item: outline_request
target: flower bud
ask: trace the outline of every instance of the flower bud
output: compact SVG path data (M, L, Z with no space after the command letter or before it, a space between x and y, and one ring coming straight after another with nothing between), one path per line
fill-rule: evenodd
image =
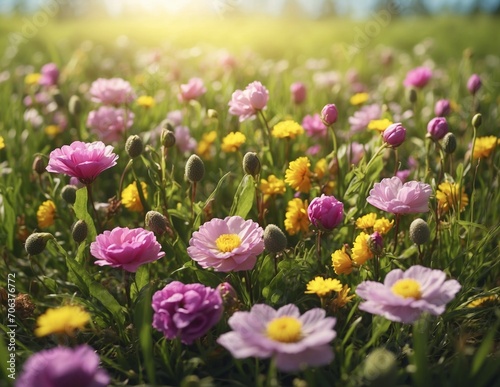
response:
M161 144L166 148L170 148L174 146L176 142L176 140L174 132L170 130L163 128L161 134Z
M377 231L373 233L369 237L368 241L368 245L371 252L376 255L380 255L382 253L384 246L382 235L378 232Z
M24 319L31 317L36 307L31 298L28 294L23 293L19 293L15 299L15 308L16 314L19 318Z
M427 130L433 139L438 140L442 139L448 131L448 125L447 120L443 117L436 117L429 121L429 122L427 126Z
M473 125L475 129L477 129L481 126L482 122L482 115L479 113L476 113L472 119L472 125Z
M88 233L88 227L87 223L83 220L77 220L79 221L75 222L72 228L72 237L75 242L80 243L84 241L87 237Z
M258 175L259 174L261 170L261 166L260 161L256 153L254 152L248 152L244 155L243 162L243 168L245 172L246 173L254 177Z
M32 233L26 240L25 244L25 248L26 252L30 255L38 255L44 251L47 243L49 239L54 239L53 235L49 233Z
M199 387L203 386L203 383L198 376L194 375L186 375L182 380L180 384L180 387Z
M33 171L37 173L38 175L42 175L46 170L46 167L44 159L39 155L37 155L34 159L32 166Z
M72 95L70 98L68 105L68 109L70 113L70 114L75 115L75 116L80 114L82 110L82 106L80 98L76 95Z
M235 290L230 283L226 282L219 284L216 289L220 294L223 301L225 311L226 310L230 310L235 309L236 306L237 308L238 302L238 298L237 294Z
M290 86L290 90L292 97L292 101L296 104L300 104L304 102L306 98L307 94L307 90L305 85L301 82L295 82Z
M218 119L218 112L214 109L208 109L207 112L207 117L211 119Z
M428 225L422 218L417 218L411 223L409 231L410 238L415 244L420 245L424 244L428 242L430 238L430 230Z
M285 250L287 246L287 238L283 232L280 228L273 224L270 224L265 228L263 237L264 241L264 246L267 251L271 253L279 253Z
M321 112L321 118L324 125L328 127L329 126L333 125L337 120L338 116L338 112L337 108L335 104L328 104L323 107L323 108Z
M375 348L367 357L364 362L363 371L363 377L369 382L368 385L373 386L391 386L395 383L397 375L397 360L395 355L391 352L383 348Z
M185 168L185 175L188 180L192 183L201 181L205 173L205 169L204 164L201 158L194 154L189 157L186 163Z
M135 158L141 155L143 151L143 142L141 138L137 135L133 135L129 136L126 142L125 147L126 151L130 158Z
M61 93L59 89L55 89L57 90L52 91L51 95L53 99L56 103L59 108L63 108L65 106L65 102L64 98Z
M416 103L418 98L417 93L417 92L413 87L406 89L406 96L409 102L413 104L415 104Z
M443 137L441 145L442 145L444 152L448 154L452 154L456 149L457 145L457 141L455 136L452 132L448 133Z
M451 111L451 106L449 100L445 99L441 99L436 102L434 110L436 116L443 117L449 115Z
M472 74L469 79L467 83L467 88L470 93L470 94L475 95L480 88L481 88L482 84L480 77L476 74Z
M165 216L159 212L155 211L147 211L145 218L145 224L148 229L152 231L157 235L161 235L169 230L170 225L168 220L166 216Z
M62 189L61 194L62 199L67 203L72 205L75 203L76 199L76 192L78 189L78 187L74 185L67 185Z
M382 135L384 142L393 147L397 147L403 143L405 139L406 135L406 130L401 123L394 123L385 129Z
M174 131L174 125L171 120L167 119L166 119L162 121L161 125L162 129L172 131Z

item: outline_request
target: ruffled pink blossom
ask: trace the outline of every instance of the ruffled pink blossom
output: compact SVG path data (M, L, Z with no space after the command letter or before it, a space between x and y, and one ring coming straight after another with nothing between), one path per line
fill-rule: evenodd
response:
M328 128L324 124L322 120L320 115L316 113L317 114L311 115L307 115L303 118L302 122L302 126L308 135L308 136L312 137L323 138L327 136L328 132Z
M87 126L91 128L93 133L97 135L99 139L105 142L115 142L123 140L124 134L133 124L134 118L134 113L121 108L117 108L110 106L101 106L96 110L90 111L87 120Z
M197 99L201 96L206 93L207 89L205 87L202 79L196 77L190 79L187 84L180 84L180 91L178 95L179 102L185 102Z
M432 76L432 71L430 68L423 66L410 70L407 74L403 84L407 87L411 87L422 88L427 85Z
M236 90L232 95L231 101L228 103L229 107L229 113L239 117L239 121L242 122L248 119L254 118L258 111L262 110L266 107L269 97L269 92L260 82L254 81L247 86L244 90Z
M92 83L89 91L92 101L108 105L117 105L130 103L134 101L136 97L134 92L129 82L124 80L121 78L112 78L110 79L100 78Z
M364 106L359 110L354 113L355 114L347 119L350 125L350 130L354 133L362 131L366 129L371 120L375 120L380 118L382 114L382 108L377 104L373 104Z

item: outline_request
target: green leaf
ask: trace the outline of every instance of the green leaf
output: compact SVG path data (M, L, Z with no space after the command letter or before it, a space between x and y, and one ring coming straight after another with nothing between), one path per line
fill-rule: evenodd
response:
M202 209L206 208L214 197L222 185L223 181L230 175L230 172L228 172L222 176L218 182L215 188L206 200L203 205ZM201 215L201 211L199 212L194 222L194 224L199 224Z
M96 230L93 219L88 212L88 204L87 189L84 187L77 190L76 195L76 200L73 208L78 219L83 220L87 223L88 229L88 233L87 240L94 241L97 235Z
M255 195L255 183L254 178L250 175L246 174L243 178L239 185L231 208L230 215L235 216L240 216L245 219L252 207L254 201Z
M136 327L143 359L143 364L145 368L149 383L152 385L156 385L155 378L155 373L152 332L152 308L151 304L152 296L152 288L149 283L140 290L137 296L137 301L135 307L135 325ZM146 265L141 266L145 267Z
M130 292L132 301L136 299L139 293L149 282L149 270L148 265L141 265L135 274L135 276L134 280L131 284Z
M472 376L476 375L480 371L483 364L487 358L491 354L495 341L495 334L497 333L497 329L499 324L497 320L497 322L488 332L486 336L483 340L474 357L472 364L471 372Z

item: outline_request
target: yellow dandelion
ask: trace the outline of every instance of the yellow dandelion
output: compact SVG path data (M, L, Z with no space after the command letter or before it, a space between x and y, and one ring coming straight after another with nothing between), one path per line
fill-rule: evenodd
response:
M384 119L372 120L370 121L368 125L368 129L372 130L376 130L380 132L384 132L386 128L392 124L393 124L393 122L385 118Z
M357 228L365 230L373 227L375 223L377 216L375 213L370 213L361 217L356 220L356 226Z
M222 139L222 143L221 148L224 152L235 152L239 150L240 146L244 143L245 143L246 139L245 135L240 132L231 132L226 136Z
M341 249L337 250L331 255L332 261L332 265L336 274L338 275L343 274L350 274L352 271L352 260L346 252L345 246Z
M373 226L373 230L383 235L387 234L392 228L394 224L394 220L390 221L385 218L381 218L376 220Z
M338 279L327 278L327 279L317 276L307 284L307 290L304 292L307 294L315 294L319 296L319 297L323 297L333 291L338 292L342 290L342 285Z
M274 195L280 195L284 194L286 190L285 183L283 180L279 179L274 175L269 175L268 179L261 179L260 184L260 189L264 196L264 202L270 197Z
M498 303L499 297L495 295L490 295L492 296L487 296L476 299L472 301L467 304L467 307L472 308L485 307L492 306Z
M90 315L85 310L78 306L72 305L53 309L49 309L37 319L37 327L35 330L35 334L38 338L52 334L64 334L72 336L76 329L83 329L90 320Z
M47 200L42 203L39 207L37 211L37 217L38 227L42 229L52 226L54 222L56 212L56 208L55 203L51 200Z
M331 305L332 309L334 312L346 306L355 296L356 295L349 295L350 290L351 290L348 285L344 285L341 290L337 293L336 297L332 300Z
M368 241L370 237L367 233L361 232L356 238L353 244L352 253L352 260L358 265L364 264L367 260L372 259L374 255L370 249Z
M476 138L474 145L473 154L473 159L484 158L488 158L496 147L496 145L500 143L500 139L495 136L486 136L484 137L480 137Z
M27 74L24 79L25 84L29 86L36 85L38 84L41 77L41 74L39 73L29 73L31 74Z
M62 130L60 126L56 125L49 125L44 128L44 130L45 134L50 137L54 137L58 134L62 132Z
M284 223L286 231L291 235L294 235L300 231L307 232L309 225L309 219L307 213L308 204L307 200L304 201L299 198L295 198L288 202L286 214Z
M314 169L314 172L318 178L318 179L322 179L325 175L327 171L328 167L327 161L326 158L322 158L316 162Z
M207 133L203 134L202 138L199 143L197 149L196 154L198 154L201 158L208 159L212 158L213 156L213 145L217 137L217 132L214 130Z
M436 197L438 204L438 208L441 213L446 213L452 208L456 209L460 208L460 211L463 211L467 205L469 200L464 188L457 184L448 182L444 182L439 185L436 193Z
M137 105L143 107L147 109L155 106L156 103L154 97L145 95L143 96L138 97L136 101Z
M296 122L292 120L287 120L279 123L274 126L271 133L273 137L278 138L289 138L294 139L298 135L299 135L305 132L302 126Z
M285 173L285 182L297 191L305 193L309 192L311 188L311 182L310 178L312 174L310 170L310 160L306 157L299 157L294 161L290 162L289 167Z
M5 148L5 142L3 137L1 135L0 138L0 150L4 148Z
M360 105L366 102L369 98L369 94L364 92L360 93L357 93L352 96L349 101L350 101L350 104L356 106L356 105Z
M121 202L125 208L126 208L130 211L135 212L141 212L144 210L143 205L140 199L139 192L135 181L122 190L121 197ZM141 182L141 187L144 198L147 199L148 195L147 189L147 185L145 182Z

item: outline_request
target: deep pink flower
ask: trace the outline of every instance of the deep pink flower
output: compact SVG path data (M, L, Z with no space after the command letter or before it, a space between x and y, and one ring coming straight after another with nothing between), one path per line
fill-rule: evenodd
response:
M467 88L469 92L473 95L475 95L480 88L481 88L482 84L480 77L476 74L472 74L468 80L467 84Z
M434 110L436 116L444 117L445 116L449 115L451 111L451 108L449 100L445 99L441 99L436 102Z
M224 219L219 219L215 218L203 224L198 231L194 232L187 248L188 255L195 261L199 263L201 267L206 268L212 267L215 271L226 272L248 270L252 269L255 265L257 256L264 251L263 230L257 223L251 220L246 220L239 216L229 216Z
M41 69L41 76L39 80L39 84L45 86L50 86L57 85L59 77L59 70L56 64L54 63L49 63L44 65Z
M335 104L328 104L323 107L323 108L321 112L321 118L325 126L327 126L327 127L332 125L337 121L338 117L338 110Z
M116 105L130 103L135 100L135 94L129 82L119 78L114 78L108 79L100 78L92 83L89 91L92 101L95 102L110 105Z
M223 310L223 303L222 298L218 290L210 288L198 283L186 285L178 281L173 281L154 294L152 300L152 305L154 312L152 326L163 333L169 339L179 338L182 342L189 345L195 340L203 336L220 320Z
M194 77L189 80L187 84L180 84L180 91L178 95L179 102L185 102L196 99L205 94L207 90L204 85L203 80L200 78Z
M382 108L377 104L373 104L364 106L359 110L355 112L353 116L349 117L348 120L350 127L351 132L355 133L366 129L371 120L375 120L380 118L382 114Z
M413 181L407 182L403 184L399 177L395 176L391 178L385 178L379 183L374 183L374 188L370 190L370 195L366 198L367 202L379 209L390 213L399 214L429 212L429 200L432 190L429 184Z
M332 230L342 222L343 218L343 203L339 201L333 196L327 196L322 193L321 197L314 198L310 203L307 210L309 219L313 225L322 230Z
M322 120L320 115L316 113L317 114L311 115L307 115L303 118L302 122L302 126L308 135L308 136L312 137L323 138L327 136L328 132L328 128L324 124Z
M432 76L432 71L430 68L422 66L411 70L408 72L404 81L404 86L409 87L423 88L428 83Z
M387 274L383 284L372 281L365 281L359 284L356 290L356 294L365 300L359 305L359 309L374 314L383 316L392 321L407 323L411 323L417 320L424 311L434 315L441 315L445 310L446 304L452 300L462 286L455 280L446 280L446 274L440 270L435 270L417 265L411 267L404 272L400 269L393 270Z
M292 95L292 101L296 104L300 104L304 102L307 96L307 90L305 85L301 82L294 82L290 87L291 97Z
M427 129L428 133L432 136L433 139L438 140L442 139L448 132L448 124L446 118L442 117L435 117L428 122Z
M260 82L254 81L247 86L244 90L236 90L232 95L232 99L228 104L230 108L229 109L230 114L238 116L240 122L253 118L259 110L263 110L266 106L269 98L269 92Z
M393 147L397 147L403 143L405 139L406 135L406 130L401 123L395 123L388 126L384 131L382 135L384 142Z
M102 106L96 110L90 111L87 120L87 126L91 128L93 133L94 133L104 142L115 142L123 140L125 131L132 126L134 119L134 113L130 111L126 111L121 108L117 108L110 106Z
M231 352L232 356L238 359L250 357L265 358L274 357L279 370L287 372L298 371L310 366L320 366L329 364L333 359L334 355L329 343L337 336L334 327L337 319L330 317L325 317L326 311L320 308L314 308L301 315L298 307L290 303L276 310L266 304L257 304L252 306L250 311L237 311L229 318L228 323L232 330L220 336L217 342Z
M115 227L112 231L107 230L97 236L95 241L91 243L90 252L97 259L94 263L100 266L106 266L117 267L130 272L136 272L139 266L155 261L163 257L165 253L161 251L161 245L157 242L155 234L151 231L140 228L131 229L127 228Z
M76 141L71 144L63 146L54 150L50 153L49 160L46 170L53 173L60 173L77 178L84 184L89 184L93 182L101 172L116 165L117 155L113 153L113 146L106 146L103 142L99 141L87 143Z

